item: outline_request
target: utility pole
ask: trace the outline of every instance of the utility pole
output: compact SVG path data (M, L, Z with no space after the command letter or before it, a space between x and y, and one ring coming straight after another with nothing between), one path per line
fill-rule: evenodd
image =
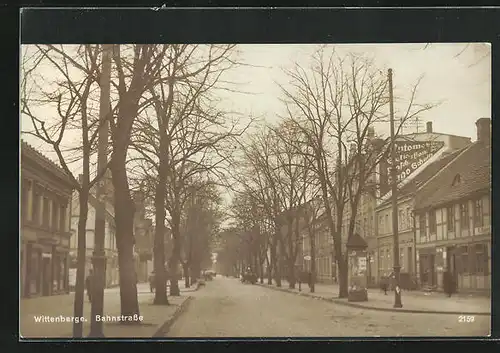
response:
M394 118L393 95L393 90L392 69L388 69L389 95L390 117L391 147L391 184L392 190L391 194L392 200L392 224L394 240L394 261L395 291L395 299L394 308L401 308L403 307L401 299L400 280L399 248L398 219L398 214L397 195L398 191L397 182L396 155L395 135Z
M100 180L97 185L97 201L96 211L94 248L92 260L94 271L94 276L92 286L91 320L90 337L104 337L102 320L96 320L97 316L102 316L104 311L104 291L106 279L106 259L104 246L105 244L105 197L106 193L104 180ZM98 144L98 169L97 173L101 173L106 166L107 162L108 131L110 108L110 86L112 45L107 44L103 45L101 78L100 87L100 120Z

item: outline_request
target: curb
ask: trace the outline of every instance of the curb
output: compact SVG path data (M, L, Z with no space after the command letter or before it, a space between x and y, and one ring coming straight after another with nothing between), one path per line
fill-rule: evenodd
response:
M285 288L282 288L271 286L264 284L259 284L260 286L271 289L279 291L320 300L329 302L340 305L362 309L377 311L394 312L410 313L423 314L466 315L487 316L491 316L491 313L485 312L467 312L439 311L417 310L408 309L386 308L381 308L366 306L359 304L351 303L343 301L338 299L321 297L321 296L298 292L291 291Z
M154 338L163 337L174 323L185 311L189 305L190 302L193 298L189 295L186 300L177 308L173 315L169 319L159 326L159 327L156 331L152 336Z

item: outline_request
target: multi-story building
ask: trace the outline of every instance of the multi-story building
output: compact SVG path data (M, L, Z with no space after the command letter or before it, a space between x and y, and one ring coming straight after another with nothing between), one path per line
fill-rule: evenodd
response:
M409 283L416 274L416 259L413 215L414 201L419 189L440 170L456 157L458 152L470 144L470 138L433 132L432 123L428 122L426 132L406 135L396 139L397 158L396 163L398 182L398 218L399 250L402 278ZM382 160L377 168L377 185L379 185L377 193L377 205L375 209L376 229L376 241L369 242L371 282L376 283L384 276L388 276L393 270L393 243L392 210L390 184L390 176L391 160Z
M442 288L444 271L449 271L455 279L458 291L480 291L489 292L491 287L491 144L490 119L482 118L477 121L477 141L459 153L457 157L444 168L418 192L415 202L415 214L417 254L417 269L420 281L430 286Z
M20 291L21 297L46 296L64 293L69 291L68 274L70 237L69 224L70 220L72 184L66 173L58 166L26 143L22 141L21 146L21 208L20 221L21 225L20 248Z
M112 202L112 197L105 197L105 208L106 212L105 219L105 241L106 271L106 287L111 287L119 284L118 253L116 242L116 231L114 210L114 206ZM91 190L89 196L87 222L86 223L86 252L85 271L87 275L92 267L92 259L95 243L95 227L96 211L98 207L98 201L95 196L95 190ZM78 245L78 226L80 211L78 193L74 192L73 194L71 226L72 237L70 246L71 250L70 279L70 286L74 287L76 279L77 253ZM111 187L110 174L107 173L104 180L107 189L106 194L114 192Z

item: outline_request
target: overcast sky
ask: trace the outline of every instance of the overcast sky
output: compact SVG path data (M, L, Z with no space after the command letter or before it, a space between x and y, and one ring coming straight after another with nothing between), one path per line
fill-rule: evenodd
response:
M491 117L491 66L490 45L481 43L471 44L455 43L457 44L432 44L425 48L425 44L378 44L334 45L336 50L340 55L352 52L363 53L375 59L376 65L382 69L392 68L394 73L395 94L404 100L408 97L408 93L420 76L424 75L417 98L418 103L442 102L439 106L421 115L423 129L426 121L433 121L434 132L439 132L465 136L476 140L475 121L481 117ZM239 88L252 94L223 93L224 104L230 106L235 110L247 115L264 116L269 122L276 121L276 115L283 113L283 107L280 101L280 90L276 83L286 84L287 79L281 68L289 67L294 61L308 67L310 55L319 47L315 45L266 45L239 45L239 59L250 66L239 67L227 75L225 79L240 83ZM49 148L30 136L23 136L23 138L50 158L56 160ZM21 129L26 129L26 122L23 117Z

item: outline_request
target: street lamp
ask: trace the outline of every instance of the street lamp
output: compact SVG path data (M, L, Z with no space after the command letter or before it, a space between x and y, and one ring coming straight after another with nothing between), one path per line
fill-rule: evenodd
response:
M392 69L388 69L389 96L390 118L391 148L391 184L392 192L391 190L392 206L392 226L394 238L394 257L393 261L394 265L395 293L395 297L394 308L401 308L403 307L401 299L400 278L399 249L398 218L397 191L397 172L395 158L396 160L395 135L394 118L393 95Z

